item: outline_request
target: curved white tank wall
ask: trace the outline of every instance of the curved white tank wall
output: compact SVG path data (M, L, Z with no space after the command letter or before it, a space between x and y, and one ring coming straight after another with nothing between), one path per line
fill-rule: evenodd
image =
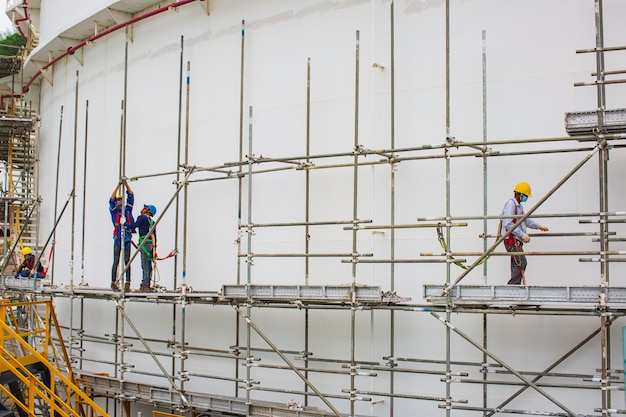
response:
M129 178L173 171L177 168L181 42L183 37L183 66L190 64L188 165L213 168L239 160L239 114L242 23L245 19L243 152L269 158L306 156L307 59L311 64L311 155L353 151L355 138L355 87L356 31L360 33L358 143L368 149L390 149L390 1L347 1L251 2L210 0L210 16L196 3L134 24L125 65L125 33L120 30L83 49L82 64L72 56L55 65L53 85L41 80L41 239L52 230L56 189L59 211L75 184L77 193L73 230L71 204L56 231L54 283L81 283L81 221L85 215L84 281L92 287L109 287L112 245L107 200L119 178L121 107L127 82L126 159L124 174ZM573 87L575 81L591 81L595 58L575 51L595 46L593 1L565 0L518 2L452 0L450 16L450 135L464 142L482 141L482 30L486 31L487 93L487 137L492 141L566 136L563 124L564 112L596 109L595 87ZM444 144L446 136L444 1L395 1L395 148ZM186 247L182 241L182 210L179 230L178 286L182 279L182 253L186 253L186 283L196 290L214 290L237 281L237 238L246 252L247 235L238 235L238 180L234 179L190 183L185 211L188 218ZM600 325L596 317L528 317L505 315L490 317L489 348L519 369L543 369ZM516 181L529 181L536 197L526 204L527 210L553 187L589 152L558 153L493 157L488 160L487 212L498 216ZM438 217L446 215L446 172L443 158L397 163L395 224L415 224L418 217ZM291 169L253 176L251 218L254 223L301 222L305 217L305 172ZM353 219L353 168L311 170L310 221ZM428 314L403 312L395 314L396 356L445 359L445 328ZM456 216L483 215L482 158L467 157L450 159L450 212ZM229 307L187 306L187 336L192 344L226 349L235 343L235 314ZM594 157L538 211L545 214L598 212L598 162ZM599 285L599 265L579 262L577 257L529 257L528 282L537 285ZM350 358L350 311L311 310L311 351L319 358ZM158 228L160 256L175 248L175 210L163 210L175 192L174 175L159 175L130 182L136 194L135 216L144 203L155 205L163 216ZM357 218L390 225L390 166L378 165L359 169ZM389 312L356 312L357 359L378 362L389 353ZM254 320L283 349L302 350L304 310L253 309ZM249 279L256 284L305 284L303 257L256 258ZM423 284L445 284L444 264L396 264L395 291L421 304ZM254 253L303 253L303 227L257 229L251 244ZM165 305L128 304L127 310L147 337L169 338L173 311ZM418 258L421 252L441 252L434 229L397 230L396 259ZM311 259L308 284L342 284L353 282L351 266L339 257ZM352 253L352 233L339 225L312 228L311 253ZM42 35L90 13L95 6L76 1L69 8L50 1L41 6ZM399 374L395 384L398 393L445 397L441 374L426 378ZM625 155L616 149L609 160L610 210L624 210L626 201L621 189L626 171ZM113 302L94 302L86 307L85 329L98 334L115 332ZM487 278L478 267L462 281L468 284L506 284L509 258L495 256L489 259ZM622 44L626 30L618 17L626 14L626 3L606 0L606 45ZM466 227L453 229L454 249L482 252L482 221L473 221ZM527 250L597 250L591 239L536 238ZM389 230L375 233L359 232L358 252L389 259ZM556 396L577 412L591 414L599 405L599 393L553 390ZM355 281L390 289L390 272L387 264L359 264ZM599 348L588 348L558 370L593 373L601 361ZM294 374L259 369L253 375L265 385L304 389ZM349 375L315 375L311 378L322 392L338 394L349 385ZM554 232L596 231L573 217L541 219ZM582 148L589 143L565 142L561 144L523 144L493 148L504 153L557 148ZM515 409L555 410L555 406L530 391L510 405ZM455 384L452 396L480 406L482 393L479 384ZM190 359L201 372L232 376L232 362ZM453 335L453 360L482 360L482 353ZM482 321L478 314L452 318L458 327L480 341ZM357 380L361 390L388 391L388 375ZM174 288L174 260L158 263L159 284ZM607 87L607 108L626 107L623 85ZM357 414L388 415L389 400L373 406L366 402L356 402ZM416 401L395 399L395 415L414 415ZM233 382L217 381L210 384L211 393L234 395ZM253 391L253 398L287 402L293 395ZM489 392L494 405L512 393L511 387L492 387ZM243 180L241 222L248 222L248 179ZM418 402L422 416L442 414L435 402ZM184 154L187 89L183 84L181 145ZM87 103L88 107L86 195L82 195ZM136 370L158 371L144 355L135 359ZM607 57L607 68L623 68L626 58L618 54ZM611 279L619 285L625 269L617 263L611 265ZM132 264L133 287L138 288L142 269L137 258ZM56 177L61 107L63 112L58 186ZM208 384L192 379L186 386L192 390L206 390ZM84 367L113 373L113 366L85 363ZM613 352L622 352L619 332L612 338ZM335 401L342 413L350 409L347 400ZM622 395L615 395L613 407L624 408ZM247 264L241 259L242 282L247 282ZM99 349L113 361L112 351L94 345L92 352ZM192 181L216 176L198 171ZM489 220L489 233L495 233L498 220ZM70 308L62 308L58 314L67 321ZM313 162L320 165L337 163L331 158ZM165 384L163 378L137 377ZM452 266L452 280L462 272ZM369 156L364 161L377 162L381 157ZM256 336L252 344L266 347ZM259 354L268 362L276 356Z
M41 3L41 13L39 17L39 22L40 44L44 44L53 39L68 28L87 19L95 13L118 2L109 0L92 0L87 2L78 0L46 0Z

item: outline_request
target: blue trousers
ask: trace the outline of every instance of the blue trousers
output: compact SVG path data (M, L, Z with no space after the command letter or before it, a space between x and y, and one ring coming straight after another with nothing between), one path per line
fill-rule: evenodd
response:
M153 243L150 241L145 241L141 250L142 281L141 284L143 286L150 286L150 282L152 273L152 266L153 256L152 258L153 250Z
M113 251L113 261L111 274L111 281L115 282L117 278L118 266L120 262L121 246L120 242L114 240ZM130 260L130 242L126 242L124 250L124 254L125 264L128 265ZM126 282L131 282L131 271L130 264L126 270Z

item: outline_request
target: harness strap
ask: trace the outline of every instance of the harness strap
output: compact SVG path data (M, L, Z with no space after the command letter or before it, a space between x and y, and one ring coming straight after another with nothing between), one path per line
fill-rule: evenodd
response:
M446 253L448 250L447 245L445 241L442 230L442 225L438 224L436 228L436 229L438 236L438 240L440 244ZM454 264L464 269L469 269L466 265L459 261L454 261ZM480 265L487 261L487 259L491 256L488 256L484 258L476 265ZM454 259L454 256L450 258Z

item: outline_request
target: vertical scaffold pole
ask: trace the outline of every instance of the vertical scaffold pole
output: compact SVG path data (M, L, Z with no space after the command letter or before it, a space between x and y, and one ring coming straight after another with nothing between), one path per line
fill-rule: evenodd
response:
M54 208L54 219L57 219L58 205L59 181L60 160L61 150L62 137L63 123L63 104L60 108L59 126L58 141L57 150L56 173L55 187ZM55 284L54 283L54 276L55 256L56 234L56 228L54 228L51 249L52 253L50 269L51 273L51 285Z
M308 169L311 159L307 157L310 155L310 131L311 89L311 60L309 56L307 60L306 110L306 150L307 160L306 158L307 169L305 169L305 229L305 253L309 255L310 247L310 229L309 225L310 217L310 170ZM304 313L305 317L304 328L304 355L303 355L306 379L308 380L309 376L309 336L310 330L309 313L309 309L305 309ZM309 285L309 275L310 259L307 255L305 258L305 285ZM304 391L305 391L304 402L305 406L309 405L308 397L309 387L305 382Z
M184 36L181 36L180 41L179 79L178 115L177 144L176 180L177 184L180 180L181 150L182 136L182 108L184 65ZM179 230L178 232L180 203L178 195L175 202L175 224L174 237L176 249L178 249ZM178 268L178 257L174 257L174 288L178 288L178 278L177 274Z
M488 142L487 107L487 66L486 43L486 31L482 30L482 109L483 123L482 127L483 133L483 142ZM488 156L485 148L482 155L483 169L483 215L488 216ZM483 335L483 347L488 350L488 314L483 313L483 327L482 331ZM487 238L488 232L488 222L486 216L483 220L483 252L487 252L488 246ZM486 367L488 356L483 352L482 370L481 368L483 381L487 381L487 371ZM488 403L488 383L483 383L483 407L486 408ZM484 284L487 285L488 267L486 261L483 265L483 270Z
M241 163L243 160L244 112L244 80L245 36L245 20L242 19L241 28L240 80L239 115L239 150L238 161L240 161L238 168L238 191L237 214L237 268L236 270L237 284L241 284L241 260L240 256L242 248L242 219L243 197L243 166ZM235 317L235 346L240 346L240 328L241 318L237 314ZM239 361L235 359L235 381L239 380ZM235 397L239 397L239 392L237 382L234 383Z
M87 213L86 210L87 175L88 157L88 113L89 101L86 99L85 106L85 117L84 140L83 169L83 187L82 194L83 198L82 209L81 240L81 279L80 284L84 286L85 280L85 242L86 232L85 230Z
M604 141L604 121L606 106L604 46L603 13L603 0L595 0L596 54L596 72L597 116L598 124L597 135L599 144ZM601 416L608 416L611 405L611 393L609 377L609 371L611 366L610 353L610 324L605 314L601 314L601 368L602 405ZM609 151L605 146L601 146L598 153L599 171L599 211L605 214L608 210L608 163ZM601 256L600 269L601 282L600 289L601 301L606 300L606 292L610 281L608 255ZM600 235L600 252L606 254L609 249L609 233L608 216L602 214L599 219ZM606 307L602 301L600 307L603 311Z
M252 144L253 133L253 107L249 106L249 124L248 147L248 171L247 180L248 184L247 191L247 222L248 226L247 231L247 280L246 297L248 302L246 304L246 317L251 317L252 306L251 289L252 279L251 277L253 260L252 255L252 194L253 164L254 162ZM246 416L251 417L251 411L250 407L251 403L250 390L252 383L251 374L252 360L251 339L252 333L249 321L246 321L246 384Z
M188 183L185 179L183 198L183 241L182 243L183 249L182 282L183 292L186 293L187 251L188 208ZM186 169L189 169L188 165L189 161L189 122L190 118L189 114L190 102L190 70L191 64L187 60L186 93L185 130L184 162ZM187 300L183 298L181 306L181 350L184 350L186 345L186 317L185 313ZM185 355L181 355L180 363L181 381L181 390L184 390Z
M445 97L446 138L448 142L451 138L450 125L450 1L446 0L445 5ZM446 417L450 417L451 413L450 405L451 403L451 353L450 349L451 339L451 330L446 326ZM451 198L450 190L451 186L450 181L450 151L446 146L445 152L446 190L446 217L450 217L450 196ZM447 294L446 322L451 320L450 301L450 295ZM451 263L446 263L446 284L449 285L451 278ZM446 226L446 239L449 244L448 250L451 250L451 230L448 224ZM448 254L447 258L451 258Z
M86 235L85 231L86 219L87 215L86 208L87 174L88 137L88 115L89 101L86 99L85 106L85 120L84 139L83 184L82 223L81 230L82 228L81 245L81 280L80 284L81 286L85 284L85 239ZM84 297L81 297L81 303L80 330L84 329ZM83 369L83 339L81 336L80 340L79 369Z
M358 219L358 177L359 167L358 163L359 159L358 151L359 147L359 88L360 74L359 70L360 60L360 33L357 29L355 43L355 92L354 115L354 131L353 184L353 217L352 240L352 257L354 262L352 264L352 289L356 292L356 285L357 251L357 229L356 227ZM354 398L356 369L355 350L356 312L354 306L350 310L351 323L350 324L350 398L350 416L354 416L356 399Z
M72 189L71 226L70 255L70 292L72 295L74 291L75 253L75 230L76 208L76 188L77 166L77 153L78 131L78 108L79 86L79 70L76 71L75 91L74 114L73 148L72 173ZM70 354L73 355L74 321L74 303L75 299L71 296L70 301L69 334L70 332Z
M78 130L78 107L79 85L79 71L76 71L75 94L74 122L73 143L72 180L72 197L71 232L70 255L70 286L73 290L74 284L74 271L75 257L74 253L75 241L75 230L76 208L75 200L76 192L77 162L77 152ZM73 327L73 323L71 323L71 327Z
M394 0L392 0L390 6L390 106L390 145L391 149L395 149L395 7ZM396 197L395 188L395 162L391 160L390 167L390 225L395 226L395 201ZM390 310L390 317L389 354L390 358L389 362L393 361L395 356L395 310ZM395 260L395 227L392 227L390 231L390 259ZM390 270L390 292L395 292L395 263L391 262L389 266ZM390 365L389 388L391 394L395 394L395 373ZM394 396L390 394L389 401L389 416L394 417Z
M179 184L180 180L182 129L182 107L184 67L184 35L180 39L179 80L178 114L177 145L176 174L176 184ZM180 200L178 193L175 200L175 225L174 236L175 248L178 252L179 244ZM173 304L172 313L172 340L176 342L177 334L177 306ZM178 257L174 256L174 289L178 288ZM175 375L176 365L176 359L172 358L171 369L172 375ZM176 349L176 343L173 343L173 349ZM180 349L185 349L182 345Z

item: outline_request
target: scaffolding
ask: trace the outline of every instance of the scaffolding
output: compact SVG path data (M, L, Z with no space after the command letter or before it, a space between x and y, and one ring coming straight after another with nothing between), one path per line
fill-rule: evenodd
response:
M154 229L166 213L184 202L194 183L226 181L237 182L239 213L248 213L248 219L239 218L237 248L237 285L225 284L218 290L191 289L183 277L170 289L161 287L149 293L104 290L74 283L36 287L36 282L2 280L3 292L68 302L72 312L64 333L75 372L88 383L91 396L113 399L127 411L129 403L137 402L184 413L192 412L207 415L262 416L357 416L357 403L389 402L391 411L395 401L413 401L417 410L423 402L435 403L448 415L472 412L476 415L520 414L550 416L578 416L582 413L558 399L557 388L596 393L601 397L592 411L602 416L626 413L613 407L616 395L623 395L623 370L614 369L610 338L612 325L626 313L626 289L609 284L609 267L612 262L624 262L623 251L611 250L609 243L619 238L611 226L626 221L626 213L608 211L608 153L622 151L626 137L623 110L606 110L605 95L606 73L603 54L614 49L604 47L602 36L602 0L596 0L596 48L578 52L596 54L596 67L597 111L566 114L566 131L570 136L522 140L463 142L449 136L440 144L398 149L392 140L389 149L365 149L355 133L354 149L330 154L309 154L309 136L307 131L307 154L273 158L252 154L253 108L241 108L240 160L209 167L190 166L185 154L177 172L149 174L153 176L176 175L177 189L155 221ZM390 188L394 190L395 165L437 159L446 162L446 197L450 198L450 165L455 158L489 158L517 154L518 145L544 144L545 148L524 153L534 155L568 152L582 155L578 163L520 219L533 216L539 207L588 162L598 159L600 194L597 213L555 213L543 217L573 218L598 228L594 232L552 233L551 236L592 237L599 244L595 250L526 252L526 256L571 256L600 265L599 281L590 286L523 286L463 285L462 280L491 256L511 256L497 250L505 237L488 233L487 221L500 218L485 211L481 216L452 216L448 205L446 214L437 218L417 218L413 224L395 224L395 194L390 195L391 223L378 225L358 217L358 181L363 167L391 167ZM496 315L589 317L599 321L597 328L543 369L520 369L504 360L486 346L490 319ZM253 178L285 171L304 173L307 198L305 218L300 222L257 223L253 221ZM312 222L309 215L310 175L315 170L352 169L354 185L352 218ZM396 314L410 314L441 323L445 332L445 359L395 356ZM329 358L315 356L309 341L309 313L320 309L348 315L350 340L348 355ZM208 347L194 344L185 327L190 314L196 314L210 316L215 310L233 310L235 325L233 346ZM301 312L304 329L300 350L280 348L256 321L253 313L261 309L282 309ZM443 264L446 269L445 283L424 286L424 304L417 304L395 292L395 266L402 264ZM356 356L357 314L368 311L389 321L388 352L377 361L363 361ZM298 258L304 260L304 285L259 285L252 278L255 259ZM171 306L176 338L145 336L128 309L141 302L148 309L164 305ZM423 252L412 258L395 257L396 232L400 230L437 229L444 249L441 253ZM303 252L261 253L252 250L256 230L286 228L301 230ZM316 258L329 258L350 266L352 282L344 285L308 285L309 264ZM312 229L337 226L352 236L352 252L314 253L308 244ZM101 303L115 310L115 334L88 334L82 326L87 303ZM597 370L572 373L557 372L555 368L597 339L602 363ZM453 229L467 226L470 221L483 223L483 252L452 251ZM364 231L384 230L390 232L390 258L376 258L373 253L359 253L357 242ZM359 265L380 264L390 267L390 288L360 284ZM424 395L399 386L405 375L445 384L445 396ZM453 334L472 346L482 359L474 361L455 361L451 352ZM452 316L460 314L480 317L483 323L481 340L463 331ZM313 375L339 376L348 382L342 392L322 392L312 380ZM517 409L509 404L528 390L547 401L544 410ZM294 375L289 388L254 379L258 368ZM478 385L482 392L482 404L471 403L452 394L454 384ZM202 360L227 361L233 372L227 376L195 369L193 365ZM218 380L231 384L233 396L217 395L188 388ZM516 391L506 400L495 405L489 396L490 388L505 386ZM388 390L363 390L361 380L373 380L382 374L388 382ZM282 403L257 400L262 392L282 393L299 401ZM113 358L90 357L89 345L115 348ZM356 32L355 111L358 115L359 36ZM132 361L148 356L155 369L135 371ZM181 214L183 247L187 247L187 215L184 203ZM111 367L111 374L90 373L89 362ZM159 379L163 385L133 382L133 374ZM247 153L243 122L245 113L249 117ZM142 177L127 178L121 167L120 182L139 181ZM463 272L454 278L455 265L463 266ZM179 137L179 146L186 146L187 138ZM183 272L187 254L182 251ZM242 35L242 80L244 46ZM393 1L390 16L393 24Z

